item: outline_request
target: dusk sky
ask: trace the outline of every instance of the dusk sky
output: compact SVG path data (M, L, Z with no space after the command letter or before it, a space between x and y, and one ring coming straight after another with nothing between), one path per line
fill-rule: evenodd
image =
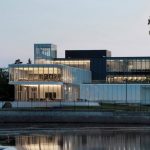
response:
M33 43L52 43L57 45L58 53L58 57L64 57L64 53L65 49L106 49L112 51L112 56L150 56L150 37L148 33L150 28L147 24L148 17L150 16L150 0L0 0L0 52L1 50L0 59L0 67L7 67L8 64L12 63L19 57L25 64L30 57L33 61Z

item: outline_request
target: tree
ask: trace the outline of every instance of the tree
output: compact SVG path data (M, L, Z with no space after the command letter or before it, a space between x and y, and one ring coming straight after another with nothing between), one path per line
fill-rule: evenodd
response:
M21 60L20 59L16 59L18 60L15 60L15 64L22 64Z
M148 20L148 25L150 25L150 17ZM149 34L150 36L150 32L149 30Z
M14 99L14 86L13 85L9 85L9 75L8 71L3 71L2 67L1 69L0 67L0 102L2 100L6 101L7 100Z
M30 58L29 57L27 65L28 64L32 64L32 62Z

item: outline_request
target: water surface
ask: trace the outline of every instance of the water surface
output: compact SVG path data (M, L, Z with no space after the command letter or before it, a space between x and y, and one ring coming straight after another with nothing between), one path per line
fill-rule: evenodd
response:
M31 126L33 125L16 126L18 125L1 126L0 131L0 150L4 149L5 150L150 150L150 127L146 126L145 127L125 126L114 126L108 125L110 126L102 125L85 125L87 126L81 125L65 125L61 126L57 125L47 125L45 126L39 125Z

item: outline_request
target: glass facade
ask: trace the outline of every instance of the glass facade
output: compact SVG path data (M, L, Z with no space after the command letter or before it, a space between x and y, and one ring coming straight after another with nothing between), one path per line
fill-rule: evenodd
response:
M111 55L110 51L104 50L84 50L66 51L66 58L57 58L57 49L56 45L50 44L34 44L34 64L15 64L9 65L9 83L15 85L15 99L28 101L29 100L78 100L82 94L86 94L86 99L96 97L95 99L100 99L97 97L99 93L97 85L93 86L89 86L93 88L88 91L86 85L84 90L80 91L80 86L84 84L99 83L146 83L150 83L150 57L110 57ZM105 90L101 89L100 91L104 91L100 93L110 96ZM95 96L93 94L97 92Z
M90 70L90 60L68 60L64 59L60 60L58 59L52 62L55 64L62 64L67 65L73 67L75 67L83 69Z
M69 66L83 69L90 70L90 60L69 60L63 59L49 60L45 60L43 59L41 63L38 64L60 64Z
M13 64L9 66L9 83L15 85L15 99L18 100L28 101L29 100L61 100L65 99L66 100L75 100L79 99L79 85L82 83L91 83L91 72L87 70L62 65L52 64L46 65L48 64L21 64L15 65L17 64Z
M63 85L59 84L54 85L46 84L48 85L44 84L33 84L35 85L27 84L18 84L20 85L15 85L15 99L19 101L35 101L52 100L61 100L63 99L63 95L62 88Z
M10 71L10 83L11 81L20 82L22 81L27 82L36 82L43 81L41 82L50 81L56 81L54 82L62 81L63 77L62 79L62 70L61 66L49 65L28 65L24 64L26 65L11 65L11 67L9 67Z
M106 64L107 62L106 73L107 71L106 77L106 81L109 83L126 83L124 82L133 83L149 83L150 81L150 58L148 57L110 57L112 58L107 58Z
M57 58L57 49L56 45L50 44L34 44L34 63L37 64L48 64L50 60L55 59L53 58Z
M51 65L41 64L23 64L19 65L10 65L9 68L9 78L10 83L13 82L60 82L77 84L84 83L90 83L91 81L91 73L90 71L78 68L71 67L63 65L59 65L53 64L55 65L49 64Z
M80 97L82 100L99 101L103 102L107 102L112 103L110 102L117 103L137 103L146 104L150 104L150 84L82 84L80 87Z
M15 84L15 99L18 101L61 101L65 100L70 101L77 101L79 98L79 85L60 84L19 84Z

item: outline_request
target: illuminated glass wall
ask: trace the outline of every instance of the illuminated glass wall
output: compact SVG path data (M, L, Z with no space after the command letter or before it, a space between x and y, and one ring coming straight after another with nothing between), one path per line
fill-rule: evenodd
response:
M29 100L75 100L79 99L79 85L82 83L91 83L91 72L87 70L61 65L53 64L55 65L49 64L51 65L41 64L20 64L18 65L14 64L9 66L9 72L10 84L14 84L15 86L15 99L18 100L28 101Z
M41 64L60 64L69 66L83 69L90 70L90 60L71 60L61 59L58 59L54 60L43 60Z
M62 100L69 101L75 101L79 99L79 85L75 85L61 84L51 84L53 85L47 84L18 84L20 85L15 85L15 100L22 101L58 101Z
M57 82L72 83L76 84L83 83L90 83L91 81L91 72L87 70L61 65L55 65L35 64L24 64L20 65L10 65L9 70L10 79L10 83L13 82L49 82Z
M10 82L13 81L17 81L22 82L20 81L29 82L36 82L40 81L45 82L50 81L54 81L59 82L57 81L62 81L62 67L57 65L58 66L54 65L28 65L24 64L26 65L11 65L10 69L9 67L10 78Z
M57 85L43 84L39 84L41 85L37 84L33 85L29 84L24 84L20 85L15 85L15 98L16 100L27 101L36 101L53 100L61 100L63 99L62 86L63 85Z
M124 82L133 83L150 83L150 58L148 57L116 57L114 58L107 58L107 75L106 79L108 83L126 83Z
M58 60L59 59L55 60L52 62L49 63L58 64L62 64L67 65L73 67L77 67L78 68L90 70L90 60L64 60L66 59Z

